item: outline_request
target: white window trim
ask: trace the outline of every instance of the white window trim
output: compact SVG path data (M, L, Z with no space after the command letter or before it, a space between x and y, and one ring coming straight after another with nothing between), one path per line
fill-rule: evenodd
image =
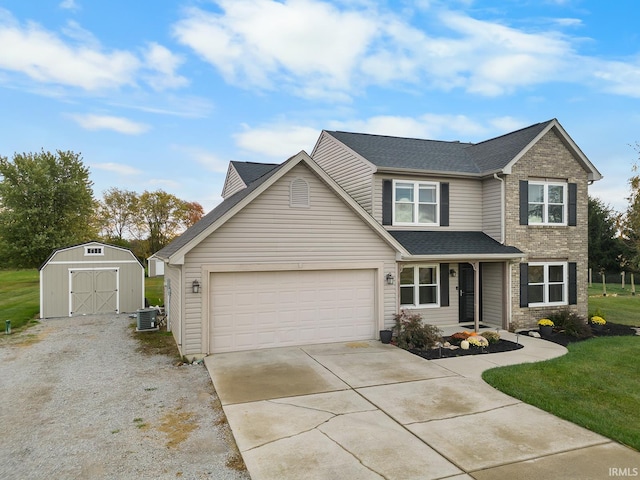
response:
M541 185L544 187L543 196L543 222L532 222L529 218L528 223L530 225L568 226L568 182L548 181L539 181L531 180L527 183L530 185ZM563 187L563 222L548 222L548 210L549 206L548 197L548 190L549 186L559 186ZM527 207L531 204L528 200L527 202ZM552 205L558 205L557 203Z
M544 270L543 287L544 285L543 293L544 301L535 303L531 302L527 305L530 307L551 306L564 306L568 305L568 262L530 262L528 267L537 266L543 266ZM549 266L563 266L563 301L559 302L548 302L549 292L549 287L552 283L549 283ZM527 286L532 285L527 282ZM540 285L536 283L535 285Z
M419 268L433 268L434 270L435 284L428 284L430 285L434 285L436 290L436 303L424 304L404 304L400 303L400 307L405 309L420 308L440 308L440 268L439 264L407 264L402 265L402 269L407 268L414 268L414 281L413 285L414 293L414 300L419 300ZM398 283L398 288L399 290L402 286L399 278ZM400 289L398 295L399 303L401 300Z
M102 246L85 246L85 251L84 255L87 256L104 256L104 247ZM96 250L99 249L99 253L91 252L91 250Z
M402 226L419 225L430 226L439 225L440 219L440 186L439 182L416 181L408 180L397 180L393 179L392 196L392 224ZM398 183L403 184L412 184L413 186L414 197L413 206L413 218L417 220L414 222L400 222L396 220L396 186ZM434 222L422 223L418 222L419 200L419 186L424 186L435 187L436 198L435 203L435 216L436 218Z

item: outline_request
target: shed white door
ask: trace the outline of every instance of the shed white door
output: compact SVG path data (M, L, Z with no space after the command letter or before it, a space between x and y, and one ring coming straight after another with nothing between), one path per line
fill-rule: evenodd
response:
M70 316L75 315L109 313L118 313L119 309L118 287L119 273L118 269L107 269L83 270L70 270Z
M210 281L210 349L212 353L308 344L374 339L376 331L376 302L375 271L371 269L352 270L284 271L226 273L212 273Z

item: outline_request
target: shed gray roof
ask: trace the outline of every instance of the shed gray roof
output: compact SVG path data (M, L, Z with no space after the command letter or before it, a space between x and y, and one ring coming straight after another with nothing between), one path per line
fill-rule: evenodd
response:
M267 163L249 162L231 161L230 163L232 164L245 185L249 185L262 176L277 167L278 164Z
M390 231L389 233L412 255L467 255L471 256L478 255L513 255L522 253L518 248L501 244L484 233L476 231Z
M190 227L181 235L169 244L154 254L154 256L164 259L168 258L210 226L246 197L269 178L287 162L273 167L246 187L227 198L196 223Z
M466 174L480 174L497 170L504 167L554 120L550 120L476 144L470 143L440 141L335 131L326 132L378 167L461 173Z

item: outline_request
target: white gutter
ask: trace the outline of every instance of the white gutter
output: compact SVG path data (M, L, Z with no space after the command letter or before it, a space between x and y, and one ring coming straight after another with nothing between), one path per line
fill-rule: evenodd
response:
M470 263L476 261L493 261L498 262L510 260L518 261L525 257L525 253L514 253L512 254L466 254L462 255L458 254L445 254L423 255L402 256L397 261L439 261L441 264L447 260L451 261L464 262Z
M503 178L499 177L497 173L494 173L493 175L495 179L501 182L501 196L500 194L501 210L501 224L500 243L503 244L505 243L505 235L506 237L505 230L505 181Z

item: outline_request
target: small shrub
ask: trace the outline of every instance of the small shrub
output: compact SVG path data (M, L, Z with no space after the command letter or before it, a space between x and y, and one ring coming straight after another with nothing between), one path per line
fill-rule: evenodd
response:
M593 335L586 319L574 313L567 310L562 310L556 314L548 316L553 320L556 327L563 331L567 335L580 339L592 337Z
M490 331L486 331L479 334L483 337L486 338L489 344L494 344L500 341L500 335L498 332Z
M396 342L399 347L407 350L414 349L426 349L434 347L438 342L442 342L442 331L433 325L423 324L421 315L408 313L404 310L394 316L395 324L393 328L396 338Z

